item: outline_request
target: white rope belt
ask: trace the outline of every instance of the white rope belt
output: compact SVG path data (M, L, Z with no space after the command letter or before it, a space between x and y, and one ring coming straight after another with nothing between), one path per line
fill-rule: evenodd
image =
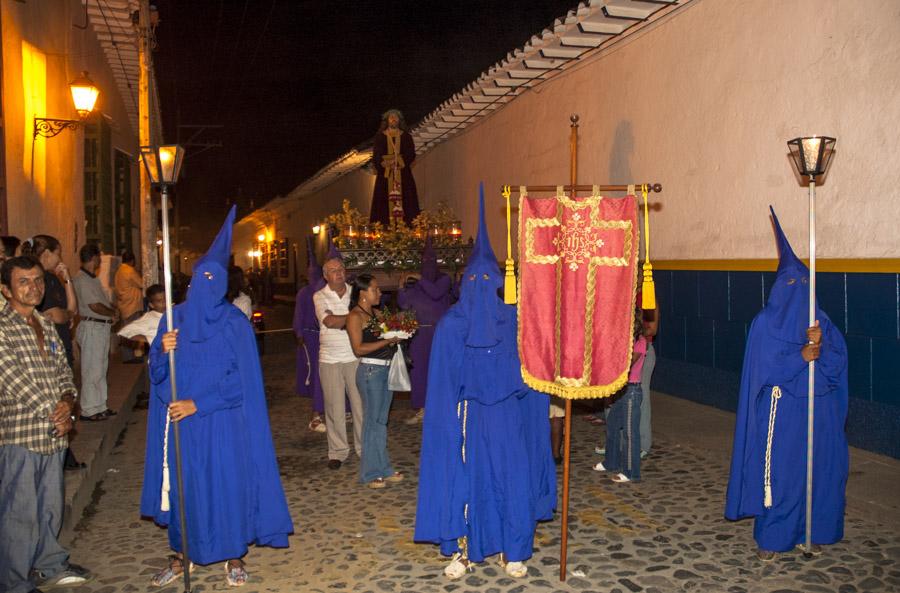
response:
M312 370L311 360L309 355L310 354L304 341L303 347L307 360L308 372L305 381L305 385L308 386L310 385L311 374Z
M166 419L164 436L163 449L162 479L160 511L170 511L170 501L169 497L170 487L168 456L168 439L170 422L171 418L168 409L166 409Z
M768 425L767 442L765 457L764 494L764 508L771 508L773 504L772 498L771 475L771 456L773 443L775 419L776 419L778 401L782 396L781 390L779 386L774 386L772 390L770 404L770 409Z

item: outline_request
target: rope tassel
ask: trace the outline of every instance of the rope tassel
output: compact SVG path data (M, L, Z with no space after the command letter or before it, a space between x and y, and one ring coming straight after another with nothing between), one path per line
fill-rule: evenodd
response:
M649 245L650 239L648 196L649 187L644 183L641 187L644 209L644 220L645 262L643 266L642 300L641 307L645 310L653 310L656 308L655 285L652 272L653 268L650 259Z
M505 263L504 296L504 304L517 304L515 265L512 255L511 240L511 207L510 203L511 189L509 185L504 185L502 194L506 200L507 243L507 257Z
M170 500L169 496L170 488L170 481L168 459L168 447L170 420L168 410L166 410L166 418L163 448L162 480L161 493L160 510L165 512L170 510Z
M764 508L771 508L773 504L772 496L771 477L771 456L773 444L775 419L776 419L778 400L783 396L779 386L774 386L771 395L767 439L767 443L765 457L764 494Z

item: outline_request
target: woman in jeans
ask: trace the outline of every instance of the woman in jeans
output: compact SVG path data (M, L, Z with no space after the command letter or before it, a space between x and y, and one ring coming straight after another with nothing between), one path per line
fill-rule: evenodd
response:
M351 346L360 363L357 371L356 382L363 399L364 413L360 482L374 489L385 487L386 481L399 482L404 476L392 469L387 450L387 422L393 394L388 388L388 377L390 363L397 349L399 338L379 339L367 325L374 316L373 307L380 302L381 292L376 279L370 274L362 273L354 280L346 326Z

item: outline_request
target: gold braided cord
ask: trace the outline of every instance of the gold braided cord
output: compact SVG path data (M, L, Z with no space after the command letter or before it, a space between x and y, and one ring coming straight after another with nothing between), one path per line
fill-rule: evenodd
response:
M561 299L556 297L555 302L555 351L555 358L554 375L559 377L561 370L561 353L562 349L561 334ZM560 296L562 288L562 265L558 256L555 264L556 280L555 294ZM556 214L556 219L557 223L562 220L563 212L563 208L561 202L557 199ZM561 188L557 187L558 197L561 192Z
M525 261L528 263L545 264L556 264L560 258L559 254L547 255L541 255L535 254L535 229L539 228L560 227L560 222L558 218L529 218L525 223ZM520 213L521 211L521 197L520 199ZM521 214L520 216L520 229L521 227Z
M535 390L566 399L583 399L602 398L611 396L620 390L627 382L630 369L624 372L611 383L606 385L582 386L566 386L556 382L539 379L528 372L522 364L521 371L524 382L530 387Z

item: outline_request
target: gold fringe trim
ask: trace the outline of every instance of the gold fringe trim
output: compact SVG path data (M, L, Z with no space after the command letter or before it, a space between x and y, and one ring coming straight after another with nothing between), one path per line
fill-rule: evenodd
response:
M625 371L611 383L607 385L568 386L556 381L549 381L537 378L529 373L523 364L521 370L523 381L532 389L565 399L589 399L610 397L619 391L627 382L630 368Z

